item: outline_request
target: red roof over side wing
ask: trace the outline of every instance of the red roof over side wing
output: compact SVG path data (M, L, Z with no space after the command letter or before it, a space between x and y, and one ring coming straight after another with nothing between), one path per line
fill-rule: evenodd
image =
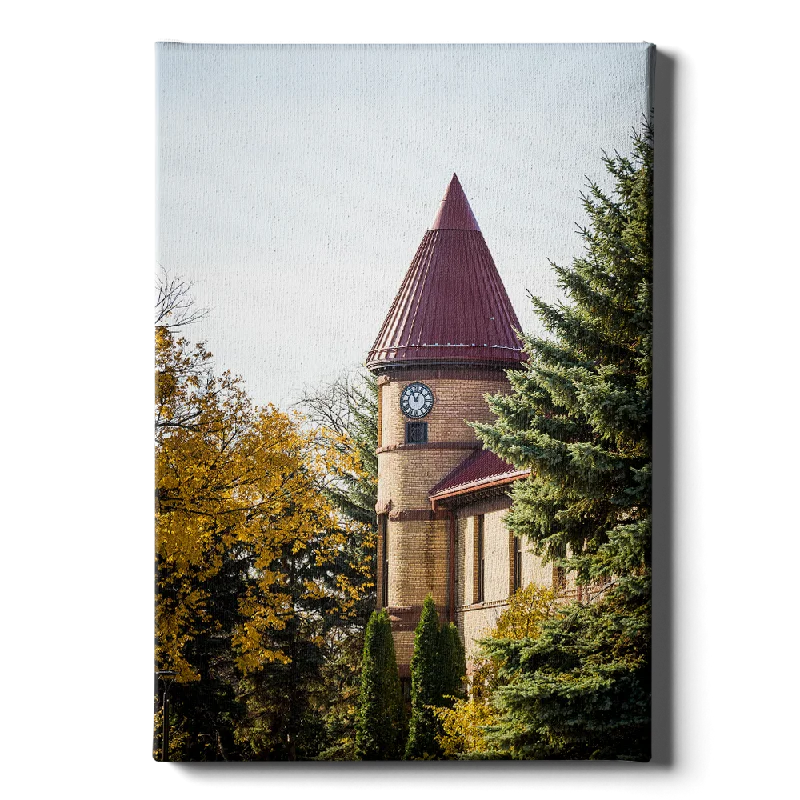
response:
M437 484L433 487L429 494L431 500L443 499L454 495L467 493L479 489L511 482L530 474L530 470L521 470L510 464L489 450L477 450L454 469Z

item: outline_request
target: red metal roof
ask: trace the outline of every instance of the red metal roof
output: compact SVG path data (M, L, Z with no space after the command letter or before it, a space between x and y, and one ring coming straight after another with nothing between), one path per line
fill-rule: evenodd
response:
M494 262L456 175L453 175L431 229L426 232L367 359L367 366L374 367L417 361L441 363L451 362L513 366L525 359L521 344L514 331L520 326Z
M437 484L433 487L429 494L431 500L441 499L458 494L464 494L481 488L508 483L528 475L530 471L518 469L489 450L477 450L457 466Z
M455 172L443 198L431 229L436 230L442 230L446 229L479 231L480 229Z

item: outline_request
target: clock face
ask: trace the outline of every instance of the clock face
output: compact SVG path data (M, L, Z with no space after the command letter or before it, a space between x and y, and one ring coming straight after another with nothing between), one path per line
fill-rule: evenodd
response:
M430 388L424 384L419 382L415 382L406 386L401 393L400 404L402 412L408 417L416 419L426 416L432 410L434 399L433 394Z

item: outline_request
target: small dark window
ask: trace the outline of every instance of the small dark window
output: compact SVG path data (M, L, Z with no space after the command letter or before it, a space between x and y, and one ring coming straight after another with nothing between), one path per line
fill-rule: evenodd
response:
M382 571L381 604L384 608L388 606L389 588L389 557L388 553L389 543L388 527L386 515L380 515L382 542Z
M515 591L522 587L522 553L520 539L516 535L513 539L514 546L513 559L513 587Z
M559 567L558 574L559 589L563 591L566 590L566 573L565 568Z
M426 443L428 440L428 426L426 422L406 422L406 443L410 443L414 444L421 443Z
M566 573L563 567L557 566L553 566L553 575L552 579L553 585L553 589L558 593L564 592L566 589Z
M552 580L552 588L557 594L561 594L565 592L567 587L567 577L565 569L561 566L554 563L553 565ZM562 559L564 559L566 555L566 549L562 546L557 554Z
M484 579L485 575L484 546L484 516L479 514L476 518L476 534L475 538L476 542L475 552L476 566L476 596L475 601L480 603L484 601Z

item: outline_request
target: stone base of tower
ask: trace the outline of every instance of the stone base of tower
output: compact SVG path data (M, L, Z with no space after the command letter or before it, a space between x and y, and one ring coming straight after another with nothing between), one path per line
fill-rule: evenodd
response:
M441 622L449 620L452 588L450 584L450 521L432 513L420 510L419 516L428 518L414 519L414 515L400 514L400 519L393 519L390 513L385 529L388 543L388 566L387 607L394 637L396 657L401 676L407 676L413 649L414 632L420 619L424 600L429 594L434 599Z
M410 677L410 664L413 653L415 631L421 615L422 606L390 607L386 608L390 619L397 663L400 677L405 678ZM437 604L437 612L439 616L440 623L448 621L449 607Z
M393 631L393 637L396 657L398 664L398 672L400 678L406 678L410 677L410 661L413 654L414 630L410 631Z

